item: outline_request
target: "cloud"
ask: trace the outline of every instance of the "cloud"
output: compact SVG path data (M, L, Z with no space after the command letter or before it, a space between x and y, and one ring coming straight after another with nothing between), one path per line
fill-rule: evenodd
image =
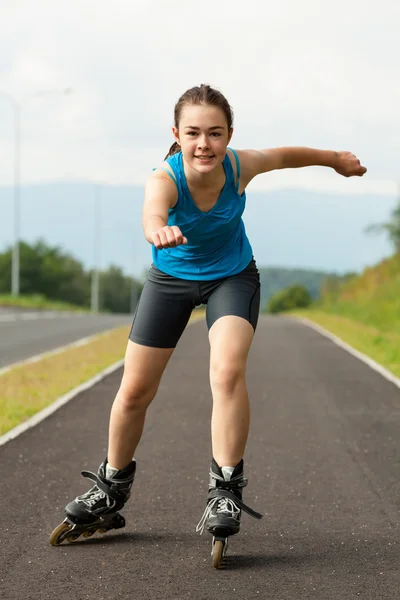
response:
M315 0L285 0L269 5L262 0L202 2L147 0L131 2L115 0L112 5L102 0L71 0L67 3L40 0L14 2L11 8L0 8L0 87L22 103L22 175L25 182L75 177L111 182L143 184L152 167L159 163L170 145L173 105L184 89L206 81L224 91L235 111L235 133L232 144L239 148L302 145L354 151L370 170L364 180L345 180L327 170L313 169L262 176L253 184L258 189L295 186L361 193L368 191L393 195L399 174L400 82L398 76L400 64L400 5L394 0L383 0L366 8L364 2L339 0L331 5ZM0 185L12 183L12 151L13 133L10 107L0 98L0 125L4 133L0 142ZM66 98L56 90L73 87L74 93ZM40 90L42 96L31 97Z

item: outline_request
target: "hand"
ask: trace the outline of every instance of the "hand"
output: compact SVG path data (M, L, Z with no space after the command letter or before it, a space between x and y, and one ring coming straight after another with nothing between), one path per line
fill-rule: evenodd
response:
M151 233L152 242L157 249L169 248L178 246L187 243L187 238L183 236L182 232L180 231L179 227L175 226L165 226Z
M337 173L346 177L357 176L363 176L367 171L366 167L362 166L359 160L356 156L349 152L346 151L336 152L336 160L334 168Z

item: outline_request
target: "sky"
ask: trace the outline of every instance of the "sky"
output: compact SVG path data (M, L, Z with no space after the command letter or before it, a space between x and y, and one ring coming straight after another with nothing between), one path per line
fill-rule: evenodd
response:
M111 3L104 0L15 0L0 5L0 186L13 185L13 110L7 94L21 107L21 179L23 184L61 180L87 180L101 183L143 185L152 168L160 163L172 141L173 108L180 95L191 86L206 82L223 92L233 108L235 132L230 146L238 148L264 148L290 145L352 151L369 170L363 178L345 179L328 168L314 167L259 175L248 187L257 190L296 188L352 194L374 193L395 198L400 178L400 12L399 0L383 0L367 3L360 0L337 0L334 4L313 0L282 0L272 3L261 0L204 0L200 3L183 0L115 0Z

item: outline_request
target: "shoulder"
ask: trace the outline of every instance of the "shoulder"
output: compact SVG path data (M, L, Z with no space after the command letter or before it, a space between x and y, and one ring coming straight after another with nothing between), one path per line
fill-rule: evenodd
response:
M234 174L236 180L238 175L238 170L240 174L241 167L240 169L240 160L238 156L237 150L231 149L233 148L228 147L227 150L227 156L229 157Z
M236 153L240 162L240 173L241 187L245 188L254 177L260 174L283 168L283 154L282 149L277 148L257 150L253 149L240 150L236 150Z
M163 179L163 178L167 180L176 182L176 175L175 170L168 160L162 162L159 166L154 168L151 176L149 177L154 177Z
M227 155L229 156L234 174L235 180L238 184L239 193L243 192L248 184L255 175L255 161L257 161L257 151L249 150L240 150L231 148L227 148Z
M232 166L236 177L239 170L239 176L249 174L257 170L262 159L262 153L257 150L242 150L230 148L227 148L227 153L231 161Z
M160 166L154 169L147 179L145 186L145 193L146 197L162 197L167 200L170 206L175 205L178 195L178 191L175 174L170 165L165 160Z
M282 161L283 153L281 148L266 148L268 149L255 150L257 149L237 150L243 170L248 177L253 177L259 174L282 168Z

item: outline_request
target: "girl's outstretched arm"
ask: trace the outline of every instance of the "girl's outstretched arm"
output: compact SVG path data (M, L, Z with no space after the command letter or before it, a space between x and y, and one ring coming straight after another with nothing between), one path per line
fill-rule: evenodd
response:
M145 196L142 213L142 224L146 240L158 249L175 247L181 244L186 244L187 240L177 226L168 226L168 219L169 209L175 205L178 195L176 185L163 171L155 171L148 179L145 186Z
M278 148L259 150L237 150L239 157L243 174L243 180L248 182L256 175L274 170L289 168L298 168L310 166L323 166L332 168L338 173L346 177L357 176L363 176L367 170L360 162L358 158L350 152L344 151L339 151L323 150L304 147L282 147Z

